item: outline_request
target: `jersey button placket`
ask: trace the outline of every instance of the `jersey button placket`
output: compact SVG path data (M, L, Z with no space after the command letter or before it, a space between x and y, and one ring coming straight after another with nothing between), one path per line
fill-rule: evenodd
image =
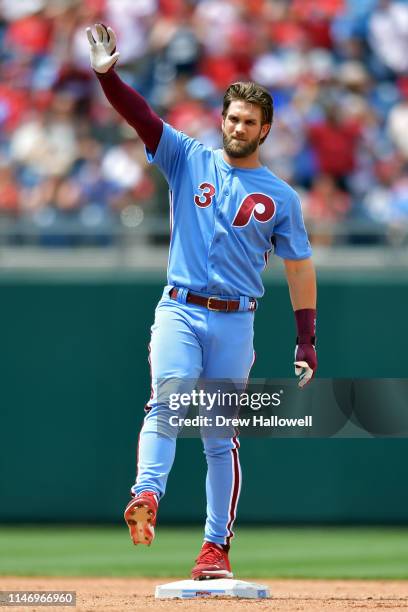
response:
M226 190L222 190L219 197L215 203L214 211L215 217L214 228L214 232L209 251L208 256L208 268L209 272L208 276L209 286L210 288L212 284L214 279L214 272L216 268L214 261L217 261L217 257L216 248L214 254L214 247L220 244L221 240L217 227L224 217L224 215L222 211L222 207L225 201L225 198L229 196L229 189L227 188ZM226 186L229 177L227 175L225 182Z
M213 257L213 247L217 240L216 236L217 232L217 222L219 215L220 200L216 196L213 201L213 207L214 223L213 234L210 240L208 252L207 265L207 280L209 291L212 285L214 268Z
M226 211L229 205L230 194L231 190L231 185L233 176L230 170L225 179L224 188L221 194L220 204L219 209L219 219L223 219L224 215L222 210Z

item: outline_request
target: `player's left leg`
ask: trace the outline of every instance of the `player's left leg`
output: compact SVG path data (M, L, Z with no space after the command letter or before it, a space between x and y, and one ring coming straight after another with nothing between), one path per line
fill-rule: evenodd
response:
M207 515L204 538L205 542L192 573L194 579L225 577L233 577L228 559L229 542L233 536L233 529L241 487L241 471L239 459L239 444L238 437L232 428L229 432L224 428L219 433L224 437L216 437L212 431L203 434L203 441L207 464L206 492L207 496ZM211 312L211 319L209 326L210 334L204 352L204 366L202 376L206 381L211 380L211 389L216 388L216 379L232 379L244 388L254 360L253 339L253 313L221 313ZM213 544L212 548L207 545L208 541Z
M233 576L228 557L230 541L234 534L232 530L235 519L241 486L241 471L238 452L239 447L238 436L233 436L232 438L220 439L209 437L203 439L207 463L206 491L207 503L207 515L203 545L192 572L192 579L219 578L232 578Z

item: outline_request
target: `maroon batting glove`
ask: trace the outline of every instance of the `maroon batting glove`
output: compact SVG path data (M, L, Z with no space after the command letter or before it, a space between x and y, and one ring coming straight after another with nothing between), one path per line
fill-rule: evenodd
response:
M316 338L316 309L300 309L295 311L296 324L297 328L297 333L294 366L295 364L295 373L299 378L299 387L303 387L311 381L317 368L317 358L315 346Z

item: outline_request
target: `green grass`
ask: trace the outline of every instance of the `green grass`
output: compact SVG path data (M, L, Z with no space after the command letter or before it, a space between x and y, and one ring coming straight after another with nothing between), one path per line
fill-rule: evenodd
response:
M132 546L125 527L51 527L16 526L0 528L0 575L49 576L162 576L187 577L201 543L202 529L186 527L159 528L155 542L150 548ZM230 553L235 576L245 578L297 577L302 578L349 578L408 579L408 528L248 528L240 527Z

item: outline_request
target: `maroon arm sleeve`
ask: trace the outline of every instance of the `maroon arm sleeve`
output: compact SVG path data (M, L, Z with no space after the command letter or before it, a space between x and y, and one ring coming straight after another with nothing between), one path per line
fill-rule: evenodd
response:
M160 140L163 129L163 122L151 108L144 98L137 92L122 81L115 71L112 69L105 74L95 73L99 80L106 96L113 107L127 122L130 126L134 128L150 152L155 153Z
M316 309L308 308L296 310L294 313L296 321L297 333L297 344L310 343L315 344L316 328Z

